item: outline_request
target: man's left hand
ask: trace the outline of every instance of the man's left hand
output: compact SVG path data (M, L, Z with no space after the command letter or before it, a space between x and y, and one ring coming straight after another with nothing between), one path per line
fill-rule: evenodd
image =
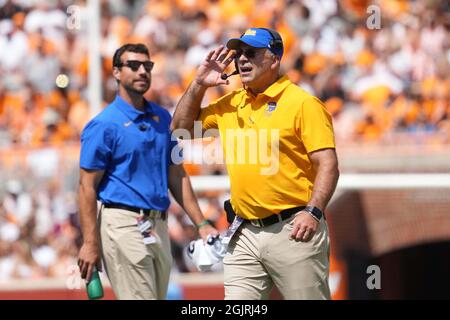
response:
M306 211L302 211L297 213L294 219L293 229L290 235L290 240L300 241L303 242L307 242L311 240L316 232L319 224L319 222Z

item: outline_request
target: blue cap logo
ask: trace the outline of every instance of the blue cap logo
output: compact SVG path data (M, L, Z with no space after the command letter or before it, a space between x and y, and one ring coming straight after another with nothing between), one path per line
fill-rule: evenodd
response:
M236 38L230 39L227 43L227 47L234 50L238 49L243 43L255 48L266 48L268 49L281 58L284 50L283 46L283 42L281 37L276 31L264 28L249 28L240 38Z

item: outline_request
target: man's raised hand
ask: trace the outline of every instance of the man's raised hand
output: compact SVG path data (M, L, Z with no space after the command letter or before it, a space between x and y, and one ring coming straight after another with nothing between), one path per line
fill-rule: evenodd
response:
M232 62L234 58L234 54L229 55L231 50L222 45L217 48L209 52L206 58L199 67L196 74L195 81L200 85L208 87L216 86L224 84L229 84L229 80L223 80L221 76L228 65Z

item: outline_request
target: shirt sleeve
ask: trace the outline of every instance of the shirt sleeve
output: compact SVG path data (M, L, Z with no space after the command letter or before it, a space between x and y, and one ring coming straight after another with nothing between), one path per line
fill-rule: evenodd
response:
M218 118L222 116L226 111L235 112L237 104L236 100L242 101L242 95L239 94L239 91L233 91L223 96L212 102L205 107L201 109L197 121L201 121L202 127L204 130L213 129L218 129Z
M216 112L217 108L217 104L216 103L212 103L207 106L208 107L201 108L200 113L197 119L197 121L201 121L202 127L202 128L206 130L211 129L217 129L218 127Z
M81 135L80 167L84 169L93 170L104 170L108 168L111 162L114 139L114 129L110 123L97 121L94 119L87 124Z
M326 109L323 103L318 99L314 97L310 97L304 101L297 123L297 132L302 140L306 150L309 153L322 149L329 148L335 148L335 141L331 115Z

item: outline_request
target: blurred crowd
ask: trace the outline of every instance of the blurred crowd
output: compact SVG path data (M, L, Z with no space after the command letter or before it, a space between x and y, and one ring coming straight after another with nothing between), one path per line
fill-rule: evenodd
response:
M242 33L249 26L271 27L279 31L284 40L285 52L282 62L283 72L303 88L322 99L333 116L338 146L356 143L391 144L434 144L438 146L450 144L450 13L448 1L362 0L101 0L101 36L102 96L104 105L113 101L117 85L111 75L112 55L119 46L127 42L143 42L149 47L155 66L152 73L152 86L146 96L172 112L178 100L193 77L197 66L211 49ZM77 146L82 128L92 116L88 100L88 31L90 19L86 1L46 0L0 0L0 148L5 151L23 147L33 151L46 146L62 147L71 143ZM43 179L39 187L29 183L36 177L23 175L17 180L10 171L4 178L0 191L0 281L12 278L32 278L67 275L67 266L74 265L80 239L76 210L76 182L65 188L52 178ZM177 205L173 203L169 222L175 260L174 268L182 272L195 270L181 252L189 241L196 237L195 230ZM201 166L195 163L209 142L195 142L185 149L186 167L192 175L226 173L222 165ZM226 225L221 207L227 193L206 192L199 195L199 201L208 218L223 230ZM208 90L204 104L242 85L238 77L233 77L230 85ZM76 165L63 171L77 172ZM380 10L367 10L371 4ZM48 162L44 154L41 163Z
M283 59L283 70L293 81L322 99L334 116L338 143L368 142L397 143L395 137L414 137L418 132L433 136L426 143L449 143L449 80L450 68L449 5L447 1L365 0L285 0L126 0L110 1L102 0L101 5L101 20L102 94L105 105L114 98L116 85L111 75L111 61L114 51L125 42L144 42L150 49L155 65L152 88L146 96L172 111L181 94L192 79L196 68L211 48L224 43L229 37L238 36L249 26L266 26L276 28L283 37L286 49ZM0 0L0 146L20 145L35 146L64 144L68 141L78 141L80 132L91 116L87 98L88 72L88 46L87 31L90 21L85 1L45 0ZM205 103L241 85L236 76L230 86L208 91ZM60 81L59 87L55 85L58 75L65 75L68 81ZM366 10L372 4L376 5L379 11Z
M14 179L6 180L0 211L0 284L12 279L37 279L47 277L62 277L67 276L74 272L74 266L76 266L76 258L81 241L78 219L76 209L75 196L73 192L64 194L57 191L54 185L46 184L28 189L20 180Z

